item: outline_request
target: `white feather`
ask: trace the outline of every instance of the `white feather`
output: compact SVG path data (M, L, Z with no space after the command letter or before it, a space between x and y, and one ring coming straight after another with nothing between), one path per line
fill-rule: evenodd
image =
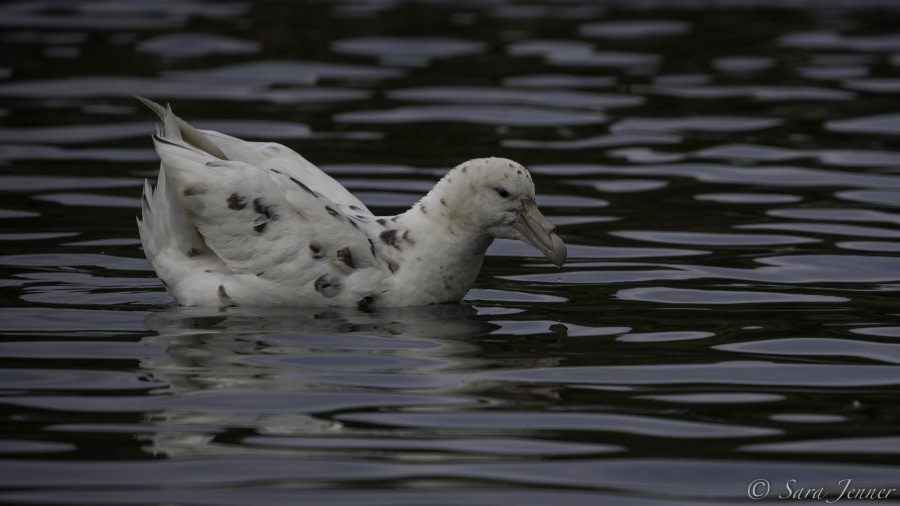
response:
M377 218L345 188L294 151L275 143L251 143L213 131L196 130L160 104L140 99L161 117L163 125L153 140L162 163L155 192L147 182L139 230L145 253L165 285L181 304L192 306L290 306L417 305L461 300L476 278L485 252L494 237L523 238L509 226L519 212L509 208L513 200L493 194L503 184L523 202L535 198L530 176L519 164L502 159L471 160L452 171L419 204L399 216Z

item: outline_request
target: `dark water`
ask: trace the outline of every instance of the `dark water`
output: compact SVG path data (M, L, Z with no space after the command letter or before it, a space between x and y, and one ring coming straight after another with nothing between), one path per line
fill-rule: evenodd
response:
M77 1L47 0L0 4L0 196L0 502L13 504L148 505L654 505L746 504L751 494L849 502L843 489L874 488L867 503L897 502L900 486L900 6L897 2L526 2L408 2L351 0L330 2ZM143 178L155 176L151 114L130 98L133 93L171 102L185 119L239 136L282 141L332 173L378 213L396 212L418 199L447 167L486 154L512 157L533 168L542 207L569 244L570 262L559 272L524 244L496 243L475 287L462 305L374 312L175 309L141 253L135 222Z

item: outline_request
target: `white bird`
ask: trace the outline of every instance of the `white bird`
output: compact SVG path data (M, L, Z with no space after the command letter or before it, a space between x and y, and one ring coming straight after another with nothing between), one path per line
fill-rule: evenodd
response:
M293 150L275 143L249 142L213 131L198 130L176 116L169 107L137 97L161 118L162 124L152 139L162 162L155 191L146 181L143 195L142 218L137 220L144 252L164 285L180 304L188 306L410 306L460 301L475 281L487 249L495 238L519 239L534 246L559 268L566 260L566 246L535 204L535 189L529 172L520 164L501 158L471 159L448 172L425 197L407 211L395 216L375 217L366 206L341 185Z

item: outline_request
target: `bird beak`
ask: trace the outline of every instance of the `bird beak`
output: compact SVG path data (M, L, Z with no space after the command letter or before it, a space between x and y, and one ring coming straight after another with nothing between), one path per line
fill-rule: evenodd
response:
M561 267L566 262L567 252L565 244L556 233L556 227L550 224L541 213L534 200L527 199L522 202L522 206L518 213L518 219L511 225L524 237L525 241L539 250L557 267Z

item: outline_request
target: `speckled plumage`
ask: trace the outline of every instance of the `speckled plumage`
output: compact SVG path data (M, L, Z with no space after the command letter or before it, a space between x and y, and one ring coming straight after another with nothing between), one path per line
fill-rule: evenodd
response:
M141 98L164 121L153 142L162 161L155 191L146 182L139 230L146 255L164 284L181 304L191 306L406 306L459 301L477 277L486 249L496 236L528 241L559 266L565 259L565 246L534 205L534 187L527 170L515 162L498 158L471 160L450 171L415 207L394 217L376 217L344 187L289 148L273 143L248 142L216 132L196 130L159 104Z

